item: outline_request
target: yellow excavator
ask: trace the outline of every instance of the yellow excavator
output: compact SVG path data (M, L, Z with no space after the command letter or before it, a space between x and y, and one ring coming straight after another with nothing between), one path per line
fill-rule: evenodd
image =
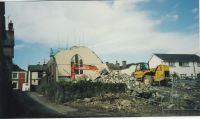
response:
M159 65L155 68L151 68L150 70L149 65L148 63L140 62L142 63L137 63L136 66L135 72L133 72L132 76L136 79L141 81L144 82L145 85L150 85L154 82L157 82L162 85L167 85L168 80L170 79L169 70L169 66L165 65Z

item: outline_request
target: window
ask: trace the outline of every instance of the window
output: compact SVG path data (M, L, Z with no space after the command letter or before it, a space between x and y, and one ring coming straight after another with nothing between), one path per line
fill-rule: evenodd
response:
M189 67L189 62L179 62L179 66L185 67Z
M186 77L186 74L180 74L180 78L183 79Z
M149 69L148 64L142 63L140 66L141 70L148 70Z
M12 88L15 89L19 88L18 87L18 86L17 82L13 82L12 84Z
M12 73L12 79L18 79L18 73Z
M71 60L71 64L74 64L76 68L77 67L83 67L83 61L81 57L82 56L80 56L77 54L73 56ZM83 70L81 69L75 69L75 74L83 74Z
M39 72L38 73L38 78L42 78L43 76L43 72L41 71Z
M200 67L200 63L197 63L197 66Z
M169 62L169 66L171 67L175 67L175 62Z
M80 67L83 67L83 62L81 58L79 61L80 63ZM80 70L80 74L83 74L83 70Z

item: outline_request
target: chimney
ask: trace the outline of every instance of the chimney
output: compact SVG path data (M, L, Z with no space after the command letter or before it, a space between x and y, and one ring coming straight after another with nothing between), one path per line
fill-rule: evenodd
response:
M8 29L9 31L13 31L14 29L13 28L13 24L11 20L10 21L8 25Z
M116 69L119 69L120 67L120 65L117 60L115 65Z
M122 61L122 67L125 68L126 68L126 61Z

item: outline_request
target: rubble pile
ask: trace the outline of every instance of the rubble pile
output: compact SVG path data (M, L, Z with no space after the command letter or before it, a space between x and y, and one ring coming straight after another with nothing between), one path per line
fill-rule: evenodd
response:
M127 83L130 79L132 77L126 74L122 74L118 72L113 72L112 70L109 74L105 75L101 75L101 77L95 80L100 81L101 81L109 83Z
M166 89L169 91L168 94L168 100L162 102L162 106L165 108L169 109L184 110L199 110L200 108L200 80L194 80L188 79L190 80L184 79L180 79L175 81L174 81L170 88ZM166 98L166 95L164 95L164 98ZM161 91L163 91L162 89Z
M136 100L135 98L131 98L127 93L121 93L115 94L109 93L107 94L101 95L96 97L88 98L82 99L84 100L77 99L77 100L64 103L64 105L66 105L74 107L79 107L81 106L85 108L97 108L100 110L105 110L109 112L122 112L133 113L137 113L144 112L145 111L150 113L151 112L155 111L155 108L151 107L153 108L150 110L148 108L144 108L148 106L148 104L144 99Z
M102 75L101 78L98 79L98 81L100 81L112 83L125 83L127 86L127 94L133 98L144 98L148 99L152 97L152 98L154 98L150 101L148 102L153 103L151 102L152 101L156 102L160 95L158 94L158 90L153 88L151 87L153 86L146 86L143 82L139 81L138 81L132 77L126 74L121 74L117 72L111 72L110 74L106 75ZM152 100L154 99L155 99L156 100Z
M184 79L180 80L176 79L170 81L168 86L160 86L158 85L148 86L143 83L144 82L138 81L128 75L114 72L110 72L112 73L105 75L103 75L99 78L95 80L98 81L109 83L125 83L127 87L127 88L126 92L110 93L108 93L89 98L79 99L65 103L65 105L75 106L92 107L113 112L118 111L118 112L137 113L143 114L146 113L150 114L154 113L155 114L160 115L164 114L166 110L168 111L170 110L174 112L173 110L200 110L200 80L190 80Z

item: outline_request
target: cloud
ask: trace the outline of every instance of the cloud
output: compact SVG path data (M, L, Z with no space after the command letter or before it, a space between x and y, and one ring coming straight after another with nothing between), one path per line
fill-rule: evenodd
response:
M174 22L178 20L179 16L178 14L170 13L169 14L165 14L167 15L161 17L161 21L165 21L170 22L168 21Z
M129 53L138 53L150 51L154 49L164 49L170 53L195 53L198 49L198 34L186 34L173 32L169 32L165 33L156 31L153 29L159 24L159 20L153 20L149 18L149 12L141 11L136 9L138 3L145 2L149 2L149 0L132 0L128 1L115 1L111 4L107 4L106 2L98 1L85 1L51 2L6 2L6 15L10 15L10 18L13 20L15 29L15 37L27 43L39 43L48 45L50 47L56 47L60 46L65 47L67 43L71 46L81 44L86 46L94 50L98 54L108 55L114 53L121 53L122 56L124 52ZM166 22L169 21L173 22L179 20L179 14L169 13L161 18L162 22Z
M17 46L16 44L14 48L17 50L17 49L21 49L27 47L27 45L23 44L17 44Z

